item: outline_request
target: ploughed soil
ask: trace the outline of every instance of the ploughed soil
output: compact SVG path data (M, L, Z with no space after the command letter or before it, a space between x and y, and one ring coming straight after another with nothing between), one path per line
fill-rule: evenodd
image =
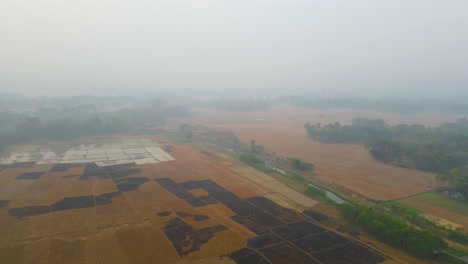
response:
M253 138L259 144L264 145L267 150L283 157L295 157L314 163L316 172L321 180L330 184L340 185L366 197L379 200L385 200L396 199L420 193L429 190L435 183L435 174L387 165L372 158L367 149L361 145L343 144L323 144L309 139L303 126L306 122L327 124L333 122L348 124L356 117L375 118L381 118L391 125L403 123L408 124L416 123L431 126L436 126L446 122L454 121L462 116L444 114L422 113L411 115L373 112L365 110L332 109L326 110L305 108L282 105L274 107L267 111L253 112L226 112L204 108L196 109L196 113L193 117L175 120L168 124L168 128L176 129L183 123L194 125L202 125L222 131L232 131L244 143L248 145Z

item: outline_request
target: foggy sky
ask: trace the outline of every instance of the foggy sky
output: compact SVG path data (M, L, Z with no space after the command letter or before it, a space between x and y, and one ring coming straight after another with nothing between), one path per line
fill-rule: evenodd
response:
M96 94L162 90L217 90L221 89L307 91L327 94L394 95L406 92L439 95L468 94L468 1L464 0L325 0L76 0L0 0L0 92L20 92L30 95Z

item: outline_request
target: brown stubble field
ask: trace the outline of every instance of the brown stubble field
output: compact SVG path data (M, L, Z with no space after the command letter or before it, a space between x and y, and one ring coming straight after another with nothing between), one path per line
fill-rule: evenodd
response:
M184 145L175 145L168 142L175 161L143 165L120 165L104 170L110 177L87 172L92 164L70 166L65 171L53 172L54 168L41 165L21 168L8 168L0 172L1 190L15 189L9 192L0 192L0 200L11 201L0 208L0 263L233 263L232 258L239 261L245 255L233 253L247 249L247 244L259 239L264 232L274 232L283 238L276 237L270 243L271 249L261 248L257 252L266 252L270 261L282 257L281 248L295 252L307 259L325 257L315 252L301 253L298 249L299 242L284 242L289 236L283 233L287 224L291 224L297 228L305 228L295 224L305 223L304 217L297 211L309 209L317 202L288 188L268 175L257 172L233 160L229 160L215 149L210 149L210 153ZM375 251L369 251L351 241L346 240L343 250L357 247L366 257L373 259L371 263L379 263L390 258ZM55 211L17 217L13 212L20 207L35 207L48 206ZM303 232L332 232L307 221L311 229L295 230L290 234L299 234ZM15 179L26 172L42 172L41 177L30 179ZM92 205L85 199L71 208L68 204L80 197L84 198L94 196ZM335 239L343 242L343 237L334 233ZM105 197L112 197L110 203ZM271 198L274 203L262 197Z
M424 201L419 200L413 197L409 197L398 201L406 205L416 208L421 211L429 213L437 217L441 218L442 221L447 220L456 224L460 225L464 227L464 232L468 234L468 217L465 215L436 206Z
M50 172L52 165L36 165L23 168L8 168L0 172L0 200L9 200L9 204L0 209L0 263L30 263L34 260L38 263L147 263L212 262L228 263L233 262L221 256L245 247L246 240L255 236L253 232L231 219L234 213L221 203L196 207L170 193L154 180L162 178L169 178L176 182L211 180L220 186L235 193L242 199L267 194L264 188L229 169L230 164L215 156L207 156L187 146L179 146L173 145L171 153L177 160L163 163L134 166L140 171L130 177L149 179L135 190L127 191L113 198L111 204L59 211L17 218L9 214L9 209L22 207L51 205L67 197L77 197L91 195L97 196L118 191L113 180L94 177L84 180L79 177L85 169L85 165L74 165L62 172ZM180 217L195 230L201 230L220 225L224 226L225 230L213 234L212 238L195 251L180 255L165 235L163 228L172 219L177 216L176 212L183 213ZM20 180L15 177L30 172L46 172L37 179ZM200 188L189 191L196 197L203 196L208 193ZM195 220L197 215L208 218L202 221ZM169 216L159 216L159 212L169 212Z
M371 112L363 110L332 109L328 110L310 109L288 106L277 106L268 111L260 112L223 112L211 109L197 109L196 116L171 123L167 126L173 129L182 123L197 125L203 125L223 131L233 131L243 143L250 144L250 140L255 139L257 143L265 146L268 150L282 157L295 157L314 163L318 179L329 187L340 185L354 192L372 199L383 200L392 200L397 199L401 202L427 213L446 219L462 225L468 231L468 224L466 216L430 204L410 197L413 195L430 190L432 185L436 187L435 174L414 170L395 167L384 164L372 158L365 147L351 144L322 144L309 139L303 126L306 122L326 124L336 122L343 124L349 124L354 117L381 118L391 125L400 124L422 124L426 126L436 126L446 122L452 122L464 116L457 115L426 113L407 115Z
M111 204L86 208L67 210L31 216L19 219L13 217L8 213L9 209L28 206L50 205L66 197L93 195L97 196L117 190L112 180L93 178L81 181L76 177L65 177L83 173L84 165L70 168L64 172L49 172L51 166L38 165L26 168L11 168L0 172L1 186L0 199L11 201L8 205L0 209L0 263L173 263L197 261L206 261L227 263L232 262L219 256L235 251L243 247L247 239L255 235L250 231L229 218L233 213L219 204L196 208L163 189L154 179L165 177L170 177L177 181L183 181L222 178L222 172L207 163L206 167L191 160L194 156L183 156L195 150L182 146L174 149L174 156L179 160L162 164L155 164L136 166L142 171L131 176L149 178L137 190L129 191L113 198ZM207 215L209 220L201 222L186 221L197 229L216 224L222 224L230 229L217 235L197 251L187 255L182 259L176 251L161 229L167 221L175 216L175 211L179 211L192 215ZM24 172L48 171L38 179L20 180L14 179ZM156 213L165 211L172 212L169 217L161 217ZM246 184L240 192L248 196L250 187ZM250 191L254 196L258 191Z
M412 195L426 191L435 181L434 174L386 165L373 159L366 148L362 146L347 144L322 144L309 139L303 127L305 122L328 124L326 123L339 122L343 124L349 124L355 117L376 118L381 118L390 124L412 124L417 123L429 126L436 126L445 122L454 121L462 116L444 114L424 113L408 115L373 112L365 110L331 109L327 110L317 109L310 109L283 105L274 107L268 111L250 112L225 112L203 108L197 109L195 117L174 121L168 124L168 128L177 128L179 124L184 123L196 125L203 125L223 131L233 131L243 143L250 144L250 140L255 139L258 144L262 144L270 151L282 157L295 157L314 163L317 174L324 180L340 185L366 197L379 200L390 200Z

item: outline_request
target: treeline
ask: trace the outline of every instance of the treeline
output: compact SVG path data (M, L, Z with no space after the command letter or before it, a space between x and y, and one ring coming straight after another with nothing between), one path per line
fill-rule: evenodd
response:
M261 99L215 99L217 100L212 100L206 103L205 102L205 106L212 107L224 111L229 111L248 112L264 110L269 109L271 102L267 100Z
M251 153L242 153L239 155L239 159L243 162L253 167L261 169L265 166L265 161L264 161L259 157Z
M125 132L130 128L127 122L123 119L117 116L109 114L105 114L87 120L79 121L71 119L62 119L43 122L38 117L25 117L23 121L13 128L6 130L2 130L0 133L0 152L10 145L19 144L36 140L69 140L77 137L101 134L107 134Z
M352 121L352 125L342 125L338 122L331 124L323 125L319 123L312 125L309 122L304 125L309 137L317 141L327 143L342 143L365 144L369 143L379 138L390 138L392 132L382 119L371 120L363 118L356 118Z
M314 164L312 163L306 162L300 159L295 158L291 158L289 159L293 168L302 171L309 171L313 170L314 166Z
M338 207L340 211L347 220L352 223L359 226L364 229L370 234L376 238L388 244L404 251L419 258L428 259L432 259L436 258L438 253L446 249L447 245L443 240L443 239L427 231L418 230L402 221L368 207L361 206L356 204L344 203Z
M268 173L272 173L270 172L278 173L282 175L295 181L302 182L306 182L306 179L301 175L294 172L290 171L277 167L277 165L273 163L264 160L258 156L252 153L240 153L239 158L240 160L246 164L259 170Z
M372 156L383 162L401 167L412 168L439 173L438 179L443 183L445 188L457 190L468 198L468 119L463 118L451 123L446 123L438 127L433 128L420 125L403 125L389 126L381 119L375 119L355 118L350 125L342 125L338 123L323 125L319 123L313 125L306 123L305 128L310 138L324 143L345 143L364 144L369 148Z
M320 98L301 95L296 95L294 96L282 96L279 101L299 106L312 108L325 109L339 108L350 109L366 109L383 112L410 114L422 112L432 112L449 113L468 114L468 104L466 100L458 98L459 99L431 99L389 98L382 98L376 99L365 97L324 98Z
M103 106L99 104L85 104L62 106L58 104L25 111L21 110L9 110L0 112L0 151L11 145L18 144L35 140L68 140L79 137L92 135L121 133L140 129L157 127L163 124L167 118L179 117L188 115L188 110L184 106L169 104L162 100L158 99L150 99L143 101L134 101L130 100L115 107ZM59 99L53 99L61 102Z

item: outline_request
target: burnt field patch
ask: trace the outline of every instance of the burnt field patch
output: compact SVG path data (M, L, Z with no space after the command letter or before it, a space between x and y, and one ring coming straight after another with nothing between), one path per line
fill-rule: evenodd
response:
M18 219L30 216L44 214L49 213L52 211L50 206L28 206L26 207L12 208L8 210L9 215L13 217L14 217Z
M303 214L315 221L319 222L326 221L330 219L329 217L321 213L314 211L310 210L306 210L301 212L303 213Z
M268 210L269 213L277 218L287 224L289 223L298 222L304 220L304 218L297 212L291 209L283 207L279 207L272 210Z
M204 195L206 196L201 196L197 198L201 199L205 204L209 205L213 204L217 204L218 202L218 201L208 195Z
M35 162L18 162L11 164L8 168L12 169L15 168L30 168L34 166Z
M155 179L155 181L168 191L177 197L184 200L189 198L193 198L195 196L189 192L171 179L167 178L162 178L158 179Z
M182 182L178 183L168 178L161 178L155 180L166 190L195 207L200 207L206 204L221 203L236 214L229 218L258 235L247 240L247 246L226 256L238 263L371 263L371 264L380 262L386 258L338 234L331 231L327 228L319 226L316 222L327 221L330 217L311 210L306 210L300 213L284 207L263 196L257 196L246 198L242 198L211 180L201 180ZM197 220L197 216L176 210L176 217L167 222L163 229L164 233L172 243L178 253L181 257L191 252L198 250L201 245L206 243L213 237L216 232L227 230L224 226L215 226L196 230L184 221L188 217L192 217L196 221L202 221L208 219L202 216ZM363 253L362 258L357 254L348 255L340 253L327 259L327 254L321 252L329 251L334 255L337 247L350 252L356 250ZM189 191L197 189L203 190L207 192L198 191L193 193L209 193L198 198ZM158 216L169 216L171 212L160 212Z
M73 175L68 175L62 176L62 178L66 179L77 178L81 176L77 174L71 174Z
M195 229L190 225L189 225L183 220L179 218L174 218L166 223L166 225L162 228L166 236L172 243L174 247L180 256L183 256L189 253L197 251L200 249L201 245L205 244L211 240L216 233L229 230L225 226L221 225L216 225L209 227L199 229ZM183 214L177 213L185 217L189 214L181 213Z
M103 166L103 170L107 172L108 173L116 171L119 171L128 169L135 165L135 163L127 163L129 164L124 164L112 165L104 167Z
M209 219L209 217L205 215L201 214L191 214L184 212L179 211L175 214L182 218L188 218L186 217L193 218L194 221L201 221Z
M264 235L258 236L248 239L247 243L247 247L255 250L275 245L284 242L284 240L273 234L268 234Z
M52 212L53 211L59 211L75 209L80 208L84 208L91 207L95 206L94 197L93 195L86 195L88 196L67 197L51 205Z
M273 232L280 237L286 240L290 241L295 240L315 234L317 234L325 231L325 229L310 222L305 220L303 221L297 222L284 225L273 229Z
M75 209L92 207L96 206L95 205L94 195L87 195L89 196L67 197L51 205L37 206L31 206L15 208L12 208L8 211L11 216L19 219L31 216L38 215L46 214L51 212L68 210Z
M247 198L246 200L259 208L263 209L264 210L272 210L280 207L279 205L265 197L259 196L255 196L257 197Z
M0 200L0 208L2 208L6 206L10 203L10 200Z
M314 258L318 260L322 263L345 263L368 264L376 264L382 262L387 259L385 257L363 246L354 243L346 244L321 251L313 254Z
M111 204L113 198L118 196L122 194L121 190L116 192L102 194L98 196L94 196L95 204L97 206L105 205L107 204Z
M67 197L51 205L33 206L22 207L16 208L12 208L8 211L11 216L19 219L31 216L44 214L52 212L68 210L76 209L85 208L104 205L112 203L112 199L123 193L119 191L110 193L102 194L98 196L89 195L85 196Z
M86 164L85 168L82 174L79 178L79 180L86 180L94 178L103 179L108 179L109 177L109 175L101 168L95 163L90 163Z
M258 235L262 235L266 234L271 233L271 230L262 226L243 217L238 215L234 215L236 216L232 216L231 219L242 225L251 231Z
M160 217L166 217L170 215L171 215L171 211L162 211L164 212L159 212L156 214Z
M34 179L38 179L47 172L26 172L16 177L17 180L25 180Z
M139 168L124 168L124 169L109 171L107 172L110 176L113 179L117 179L125 177L132 175L141 173L141 169Z
M197 180L193 181L185 182L179 184L181 187L187 190L198 189L202 189L206 190L209 194L220 192L223 192L227 191L227 190L211 180Z
M242 264L254 263L265 264L269 264L271 263L256 251L248 248L243 248L239 250L228 254L228 258L229 257L237 263Z
M185 199L185 200L193 206L196 207L200 207L206 205L206 203L201 199L197 197L193 197Z
M251 204L247 201L243 199L238 199L236 200L230 201L223 203L226 206L232 211L238 215L244 217L246 217L255 214L262 213L263 211L259 208Z
M293 245L287 242L283 242L283 243L269 247L258 250L263 256L271 262L274 263L320 263L314 260L310 255L305 253L301 250Z
M210 193L210 196L215 199L222 203L224 203L235 200L240 199L240 197L231 192L227 191L223 191L225 192L220 192Z
M114 180L115 183L117 188L122 192L137 190L142 184L150 180L147 179L149 178L143 177L128 177L130 178L126 178Z
M262 213L254 214L250 215L245 218L251 221L267 228L270 228L284 225L285 224L281 221L277 219L277 218L266 212L262 212Z
M51 172L65 172L71 168L73 168L81 166L83 164L72 163L74 164L68 164L65 163L61 164L56 164L48 171Z
M9 165L5 164L0 164L0 172L8 168Z
M319 251L339 245L345 244L349 242L349 240L341 236L330 231L322 233L294 241L293 244L297 246L306 252L311 253Z

